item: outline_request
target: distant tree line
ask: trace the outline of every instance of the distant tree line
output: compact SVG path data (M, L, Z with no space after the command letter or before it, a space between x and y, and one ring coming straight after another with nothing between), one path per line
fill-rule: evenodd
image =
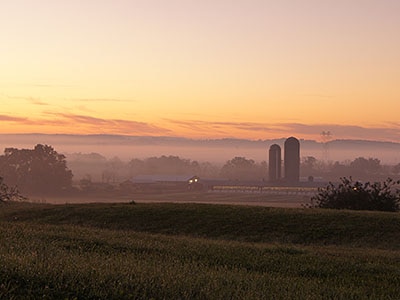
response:
M152 174L194 174L203 178L222 178L232 180L251 180L268 181L268 166L265 161L257 162L251 159L239 156L231 159L222 164L218 164L209 162L200 162L171 155L169 156L151 157L144 159L135 158L125 162L116 157L108 159L101 155L96 153L87 154L75 153L67 156L68 165L73 172L75 180L85 179L97 182L112 183L122 182L137 175ZM307 156L302 158L300 168L301 176L305 178L312 177L320 177L327 181L338 181L340 177L352 177L358 180L383 180L389 176L393 177L400 176L400 163L394 166L390 166L382 165L379 159L359 157L351 161L337 162L326 162L319 160L312 156Z
M400 175L400 163L392 166L383 165L379 159L375 158L369 158L359 157L352 160L341 162L337 161L333 162L325 162L317 160L314 156L307 156L302 159L300 171L303 177L312 176L319 176L328 181L336 181L342 177L352 177L358 180L368 181L373 180L381 181L388 177L396 177Z
M38 193L58 193L72 190L73 182L78 182L82 185L87 186L94 182L101 182L107 184L116 184L128 180L137 175L156 174L196 175L202 178L219 178L234 181L268 181L268 166L265 161L257 162L249 158L237 156L220 165L208 162L200 162L171 155L141 159L135 158L127 162L115 157L108 159L97 153L91 153L87 154L77 153L66 155L60 154L50 146L38 144L32 149L26 149L6 148L0 158L0 176L7 186L16 187L23 193L33 194ZM400 163L394 166L388 166L382 165L379 159L359 157L352 161L327 163L319 160L312 156L302 157L301 166L301 176L306 178L310 176L322 178L326 181L336 181L341 177L351 177L363 181L380 180L389 176L393 177L400 176Z
M67 157L69 167L73 170L75 177L87 180L98 181L109 183L120 182L131 178L137 175L156 174L186 175L191 174L196 175L202 178L222 178L232 180L267 180L268 169L265 161L258 163L253 160L242 157L235 157L224 164L220 165L208 162L199 162L195 160L186 159L171 155L167 156L163 155L159 157L151 157L144 159L134 158L127 162L123 162L117 157L109 159L95 153L87 154L75 153Z

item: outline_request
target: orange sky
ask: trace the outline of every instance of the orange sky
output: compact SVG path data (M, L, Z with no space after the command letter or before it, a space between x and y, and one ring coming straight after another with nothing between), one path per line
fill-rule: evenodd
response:
M331 131L334 138L373 139L400 142L400 124L398 116L400 105L400 0L354 0L350 1L292 0L273 1L265 0L204 0L200 1L164 0L15 0L0 2L0 133L48 133L156 135L214 138L232 137L255 139L265 139L295 135L301 138L319 139L322 131Z

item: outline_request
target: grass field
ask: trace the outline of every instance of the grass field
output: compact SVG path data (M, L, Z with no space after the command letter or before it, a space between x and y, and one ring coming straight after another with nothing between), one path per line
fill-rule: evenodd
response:
M400 215L396 213L360 212L199 204L76 204L58 205L17 203L0 205L0 299L366 299L400 299Z
M133 193L129 196L101 195L97 196L61 197L31 197L30 200L37 203L63 204L82 203L127 203L133 200L138 203L192 203L215 204L255 205L256 206L281 207L302 207L303 204L310 202L310 196L291 193L286 193L282 191L278 191L275 193L242 193L238 192L234 193L210 192L180 192L156 193L152 192L146 193Z

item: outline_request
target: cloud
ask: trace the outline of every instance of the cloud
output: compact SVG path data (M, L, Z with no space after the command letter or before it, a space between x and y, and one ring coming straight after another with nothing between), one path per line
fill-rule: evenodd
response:
M165 128L148 123L129 120L115 119L107 119L95 117L84 115L70 114L64 113L48 113L46 114L51 115L57 119L63 120L71 125L74 124L80 127L84 127L93 132L98 132L105 133L105 132L117 134L129 134L133 135L138 134L142 135L151 134L155 134L159 135L171 133L171 131Z
M47 106L51 104L48 103L40 100L39 99L29 98L30 99L26 99L28 100L32 103L31 104L43 106Z
M0 121L7 122L22 122L22 123L27 121L29 119L24 118L11 116L7 115L0 115Z
M273 124L260 123L250 122L227 122L215 121L213 122L197 120L176 120L166 119L167 121L184 126L188 128L195 128L193 127L202 128L208 127L217 128L233 128L246 130L259 131L274 129L274 130L280 127L279 125Z
M400 141L400 132L398 126L388 126L366 127L355 125L322 124L310 124L291 123L289 124L285 124L286 127L292 131L301 133L307 135L320 134L324 131L329 131L333 134L333 138L338 139L364 139L385 140Z
M166 121L179 126L186 129L195 130L206 133L215 135L216 133L225 135L230 138L239 132L246 133L262 134L269 133L276 133L278 132L283 133L287 132L289 128L285 125L279 124L262 123L252 122L229 122L217 121L213 122L196 120L176 120L166 119Z
M14 123L15 125L30 126L44 126L42 127L49 126L64 126L68 124L69 123L64 120L58 119L33 119L21 117L17 117L8 115L0 115L0 121L10 123Z
M21 128L26 132L40 132L90 134L97 133L106 134L176 136L199 138L233 138L256 139L284 138L293 135L301 139L322 140L321 132L329 130L332 134L332 139L348 139L371 140L400 142L400 123L390 123L379 126L370 127L355 125L321 124L307 124L296 122L271 123L265 122L235 122L215 121L162 119L160 124L156 124L131 120L94 117L89 114L78 114L54 112L44 112L41 118L30 118L14 116L9 114L0 115L0 122L11 124L13 128Z
M25 132L39 131L43 132L72 133L82 134L85 133L117 134L134 135L171 135L171 130L150 123L119 119L109 119L94 117L86 115L81 115L65 113L51 112L45 112L42 118L25 118L8 115L0 115L0 122L10 123L14 126L24 127Z
M68 99L69 103L70 101L75 102L75 103L74 107L83 113L94 113L95 111L93 108L95 107L94 103L124 103L135 102L135 100L120 99L112 98L82 98L80 99Z
M167 121L174 125L182 128L186 130L191 130L199 135L206 135L216 137L220 137L224 135L227 137L250 137L259 139L270 138L271 136L278 137L285 137L293 135L306 139L320 139L322 131L331 131L333 139L360 139L371 140L400 141L400 135L399 124L387 124L384 126L366 127L355 125L321 124L307 124L291 122L279 123L243 122L199 121L201 120L175 120L167 119Z

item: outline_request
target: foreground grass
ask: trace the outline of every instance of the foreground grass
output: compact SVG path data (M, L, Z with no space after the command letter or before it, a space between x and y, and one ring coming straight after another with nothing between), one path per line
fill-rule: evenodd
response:
M138 232L159 233L166 234L250 242L279 243L285 243L307 245L337 245L400 250L400 214L394 213L337 211L330 210L294 209L242 206L191 204L160 204L96 204L62 205L43 205L21 204L6 205L0 209L0 220L21 221L58 225L69 224L119 230L130 230Z
M173 299L398 299L400 288L399 218L398 214L378 213L362 213L204 205L143 204L139 205L109 204L60 206L19 204L0 206L0 299Z

